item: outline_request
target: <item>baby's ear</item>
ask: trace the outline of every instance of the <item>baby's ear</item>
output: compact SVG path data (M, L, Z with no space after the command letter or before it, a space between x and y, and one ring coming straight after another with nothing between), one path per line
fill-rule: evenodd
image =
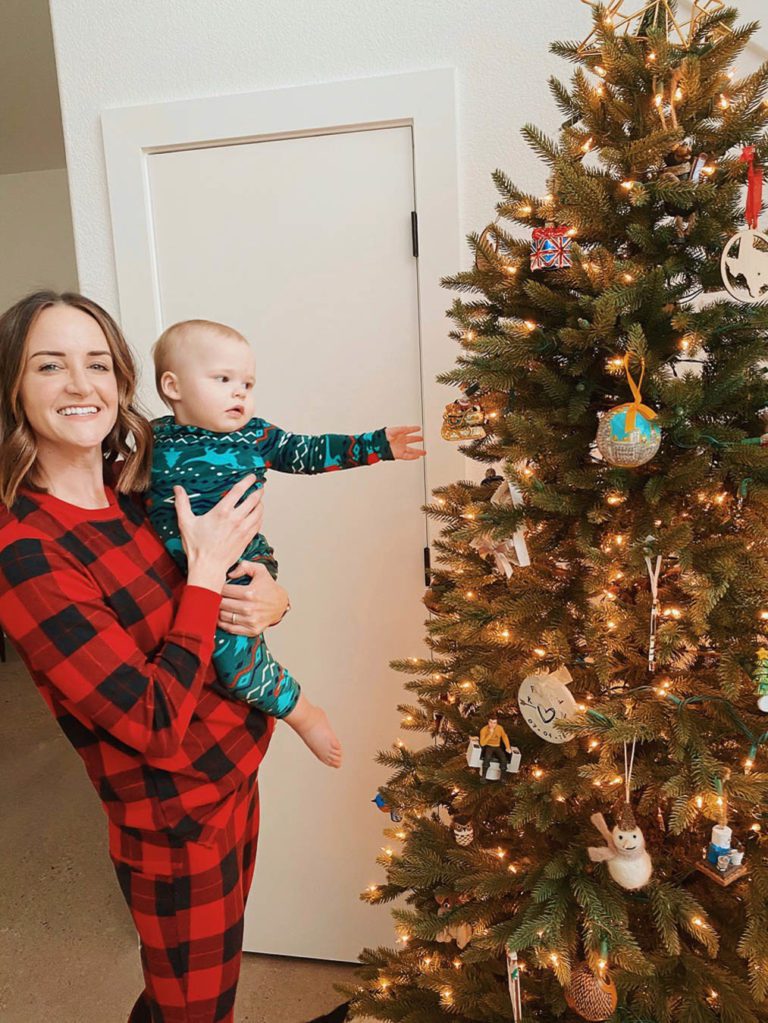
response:
M181 399L180 391L178 385L178 379L175 373L171 371L165 371L162 375L159 382L160 397L167 401L177 401Z

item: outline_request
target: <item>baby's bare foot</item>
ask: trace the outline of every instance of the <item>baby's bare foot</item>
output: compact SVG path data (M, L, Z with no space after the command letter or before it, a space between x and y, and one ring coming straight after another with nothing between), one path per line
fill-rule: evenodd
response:
M304 742L319 760L330 767L340 768L342 760L342 749L341 744L335 733L325 712L320 708L315 708L312 721L300 734Z

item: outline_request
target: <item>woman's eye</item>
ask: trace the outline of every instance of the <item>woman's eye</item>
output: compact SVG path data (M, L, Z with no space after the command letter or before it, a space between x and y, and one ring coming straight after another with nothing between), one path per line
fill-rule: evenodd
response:
M90 368L94 369L93 368L104 371L109 371L111 367L105 364L101 363L93 363Z
M42 364L38 369L42 372L60 368L58 364L50 363L46 364Z

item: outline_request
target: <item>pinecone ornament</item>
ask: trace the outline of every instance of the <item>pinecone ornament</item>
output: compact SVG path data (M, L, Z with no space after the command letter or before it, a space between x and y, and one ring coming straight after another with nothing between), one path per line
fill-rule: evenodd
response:
M570 983L565 990L565 996L568 1006L585 1020L592 1021L606 1021L612 1016L618 1006L618 996L615 984L607 973L602 978L595 975L587 964L583 963L572 971Z

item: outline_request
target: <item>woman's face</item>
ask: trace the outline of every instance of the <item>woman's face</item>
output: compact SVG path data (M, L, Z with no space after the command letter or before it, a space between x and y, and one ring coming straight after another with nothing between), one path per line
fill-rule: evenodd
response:
M115 425L118 409L118 392L112 357L107 339L98 323L83 311L65 304L45 308L35 320L27 338L20 389L21 405L38 442L39 455L54 453L60 456L80 456L90 449L101 453L101 443Z

